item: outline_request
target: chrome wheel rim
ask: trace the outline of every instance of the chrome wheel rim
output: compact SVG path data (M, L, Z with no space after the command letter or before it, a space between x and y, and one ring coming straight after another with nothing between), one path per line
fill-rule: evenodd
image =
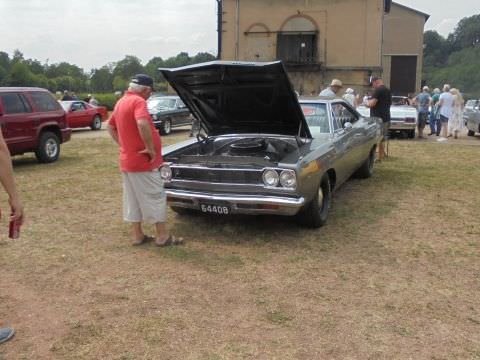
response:
M45 144L45 151L46 155L50 158L54 158L57 155L58 151L58 147L57 143L53 138L52 140L51 138L47 140Z
M95 117L94 122L94 127L98 129L101 127L101 122L99 118L97 117Z
M323 210L324 193L322 187L323 186L320 186L318 192L318 203L320 211L322 208Z
M171 127L170 121L168 120L167 120L164 125L165 134L166 133L170 133Z

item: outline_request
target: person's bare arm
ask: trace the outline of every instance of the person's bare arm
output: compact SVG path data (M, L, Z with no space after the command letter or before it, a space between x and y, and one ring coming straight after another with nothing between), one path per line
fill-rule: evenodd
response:
M146 119L141 119L137 120L137 126L139 130L140 135L145 145L145 149L139 152L146 154L150 157L150 161L152 162L154 161L156 156L156 152L154 147L151 129L149 121Z
M377 102L378 104L378 100L379 99L373 98L369 100L368 99L367 106L367 107L371 108L376 106Z
M11 220L18 220L21 224L23 221L23 207L20 200L16 187L13 174L13 170L9 151L2 134L0 130L0 181L2 185L7 193L9 197L9 203L12 209L13 214Z
M107 130L109 134L116 143L119 144L118 132L116 128L115 128L110 125L108 125L107 128Z

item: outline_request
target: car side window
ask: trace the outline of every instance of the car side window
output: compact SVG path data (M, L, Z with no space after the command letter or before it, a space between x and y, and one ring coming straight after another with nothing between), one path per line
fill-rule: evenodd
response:
M26 113L31 112L30 106L28 104L24 99L22 99L21 95L17 93L4 93L0 95L3 105L5 114L13 114Z
M33 92L30 94L36 109L41 112L55 111L61 109L60 105L55 99L53 96L46 92Z
M182 100L179 99L177 103L178 108L181 109L185 108L186 107Z
M332 111L334 119L334 127L335 129L344 127L345 123L350 122L351 124L355 123L358 119L357 117L345 104L341 103L333 103L332 106Z
M86 108L84 104L79 102L76 102L71 105L71 110L74 111L85 110Z
M325 104L312 103L310 104L302 103L301 106L304 116L309 128L311 133L314 138L321 134L326 134L330 133L330 127Z

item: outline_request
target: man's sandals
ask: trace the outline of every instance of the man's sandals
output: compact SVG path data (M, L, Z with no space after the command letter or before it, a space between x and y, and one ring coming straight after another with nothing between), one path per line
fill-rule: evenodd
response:
M176 238L176 237L172 235L168 235L170 236L163 242L158 242L156 239L155 244L156 246L163 247L174 245L180 245L184 244L184 242L183 238Z

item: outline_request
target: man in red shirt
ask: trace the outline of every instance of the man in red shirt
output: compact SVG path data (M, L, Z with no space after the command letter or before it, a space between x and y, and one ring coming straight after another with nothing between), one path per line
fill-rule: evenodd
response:
M127 92L117 103L108 124L108 131L112 138L116 141L120 148L120 167L123 179L123 195L124 221L132 223L133 235L133 245L139 245L154 239L144 234L142 227L142 222L155 224L156 230L155 245L162 246L182 243L183 239L178 239L168 234L165 226L167 215L166 196L158 169L163 163L161 152L161 140L159 134L155 128L147 108L146 102L153 90L153 80L149 75L137 74L132 79Z

